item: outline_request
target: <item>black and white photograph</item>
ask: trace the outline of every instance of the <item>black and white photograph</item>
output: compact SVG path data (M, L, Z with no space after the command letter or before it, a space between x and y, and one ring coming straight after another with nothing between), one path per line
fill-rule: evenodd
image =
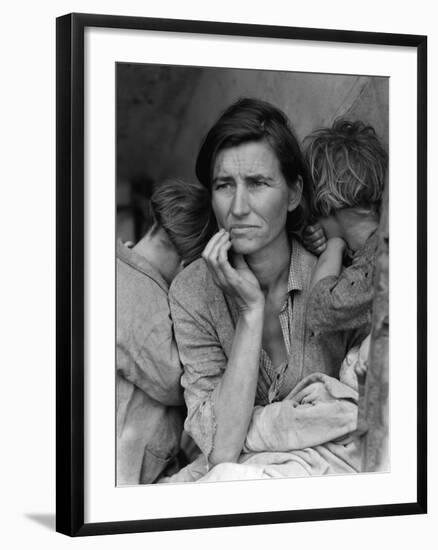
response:
M116 487L149 484L172 484L334 476L376 475L391 471L389 400L389 276L390 244L388 222L389 110L389 77L382 75L320 73L117 62L115 72L116 98L116 442Z
M438 219L433 210L438 194L437 136L433 122L438 94L438 33L431 2L420 0L408 9L393 0L353 4L348 0L300 2L242 2L75 0L40 3L25 1L5 4L2 38L2 232L5 252L2 273L2 503L2 548L82 549L263 550L285 546L329 550L368 550L389 544L398 550L432 546L438 520L438 428L438 401L432 396L438 380L433 344L438 328L438 259L434 237L438 232Z
M426 276L426 36L119 16L77 13L57 19L57 531L71 536L197 529L426 513L426 439Z

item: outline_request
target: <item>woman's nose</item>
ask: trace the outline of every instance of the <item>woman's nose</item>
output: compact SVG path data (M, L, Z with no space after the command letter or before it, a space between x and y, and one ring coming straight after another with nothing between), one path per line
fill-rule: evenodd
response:
M242 186L237 186L234 194L231 206L231 212L233 216L240 217L244 216L248 214L250 210L248 192L246 188Z

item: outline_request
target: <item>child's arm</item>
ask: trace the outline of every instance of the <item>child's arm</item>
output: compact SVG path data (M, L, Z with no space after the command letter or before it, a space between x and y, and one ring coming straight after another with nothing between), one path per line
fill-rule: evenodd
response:
M339 263L341 255L339 249L329 257L322 266L323 257L321 255L315 267L307 302L306 324L312 331L325 332L362 329L368 332L370 328L372 305L374 294L374 271L375 257L370 242L365 253L353 258L352 264L348 267L343 266ZM336 247L335 242L328 249ZM360 336L362 340L366 333Z
M340 275L342 268L342 262L346 244L342 238L338 237L332 237L327 240L326 247L320 256L317 263L311 280L310 289L312 290L317 283L322 279L326 277L333 276L337 277Z

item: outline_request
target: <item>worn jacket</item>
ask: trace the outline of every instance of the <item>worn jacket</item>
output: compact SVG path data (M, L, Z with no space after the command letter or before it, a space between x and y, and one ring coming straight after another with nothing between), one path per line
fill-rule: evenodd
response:
M350 265L343 267L339 276L328 276L320 280L313 288L309 298L306 322L315 332L329 332L354 329L361 331L363 338L370 332L374 293L376 258L379 239L378 232L375 231L360 249L356 251L352 258Z
M118 241L117 246L117 455L117 485L148 483L155 482L178 452L184 414L182 390L180 385L181 367L174 338L167 297L168 285L158 271L141 256Z

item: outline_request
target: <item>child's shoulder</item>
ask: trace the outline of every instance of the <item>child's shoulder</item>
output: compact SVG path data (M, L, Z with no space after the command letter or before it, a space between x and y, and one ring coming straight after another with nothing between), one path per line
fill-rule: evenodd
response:
M375 230L368 238L362 247L356 251L352 257L352 265L358 265L366 263L367 264L375 262L379 244L379 231Z

